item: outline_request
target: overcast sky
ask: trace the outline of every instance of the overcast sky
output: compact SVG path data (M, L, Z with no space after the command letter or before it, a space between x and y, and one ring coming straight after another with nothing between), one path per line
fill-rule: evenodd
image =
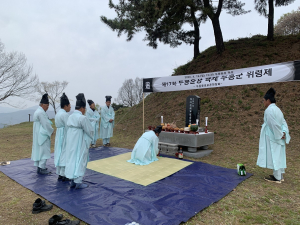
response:
M39 77L40 81L46 81L51 82L56 80L60 81L67 80L69 84L65 91L68 97L74 100L78 93L84 93L87 99L91 99L95 102L104 105L106 95L110 95L116 98L118 91L125 79L138 77L143 78L168 76L172 74L174 69L192 59L193 55L193 46L183 44L177 48L171 48L167 45L159 44L158 49L155 50L147 46L143 39L145 34L141 33L135 36L131 42L126 42L126 34L120 37L101 21L99 16L104 15L110 18L114 18L116 13L108 7L108 0L0 0L0 38L7 51L14 51L23 52L26 56L29 64L33 66L33 70ZM220 18L224 41L259 34L267 35L267 19L259 15L254 9L254 0L246 0L245 10L252 10L246 15L233 17L223 11ZM200 45L200 52L215 44L211 22L209 19L205 24L201 24L200 29L201 38ZM275 22L285 13L295 10L300 6L300 0L296 1L288 6L275 8ZM26 101L27 108L38 103ZM10 99L14 104L20 99ZM120 0L114 0L115 4ZM74 106L75 102L70 103Z

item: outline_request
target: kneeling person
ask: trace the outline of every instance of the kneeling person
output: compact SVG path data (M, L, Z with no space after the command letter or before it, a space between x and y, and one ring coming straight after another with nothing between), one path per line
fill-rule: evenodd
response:
M75 110L73 114L69 116L67 123L68 129L67 133L66 146L66 161L65 176L72 180L71 187L75 187L76 189L80 189L88 187L88 185L82 183L83 176L84 176L89 157L89 147L93 138L93 128L89 120L84 116L86 108L86 101L84 95L81 93L76 96L77 100Z
M158 161L157 156L159 152L158 145L159 140L158 137L163 127L159 126L153 131L148 131L143 134L139 139L136 144L133 150L131 155L131 159L127 162L133 163L137 165L147 165L155 161Z

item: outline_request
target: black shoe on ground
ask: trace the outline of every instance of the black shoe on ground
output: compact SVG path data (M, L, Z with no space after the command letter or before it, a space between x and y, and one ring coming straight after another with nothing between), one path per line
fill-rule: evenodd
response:
M56 225L57 223L58 222L62 220L63 216L61 213L60 215L56 215L52 216L49 220L49 225Z
M43 169L40 168L39 172L38 173L42 175L47 175L51 173L51 172L48 171L47 168Z
M44 201L39 198L37 199L36 199L33 205L32 213L34 214L38 214L38 213L46 211L50 211L53 207L53 205L51 204L48 205L44 203L46 202Z
M72 181L70 179L66 177L62 177L62 180L63 182L68 181Z
M60 175L58 176L58 180L62 181L64 177Z
M281 181L282 182L285 180L282 178ZM275 176L272 175L268 175L273 177Z
M78 220L72 221L68 219L64 220L63 220L56 223L56 225L79 225L80 223L80 221Z
M275 183L281 183L281 180L277 180L273 175L269 175L269 177L267 177L263 178L267 181Z

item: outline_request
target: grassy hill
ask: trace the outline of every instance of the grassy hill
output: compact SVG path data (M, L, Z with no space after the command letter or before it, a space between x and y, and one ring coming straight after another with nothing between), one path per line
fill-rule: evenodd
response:
M246 164L247 171L255 175L245 181L226 197L196 215L185 224L191 225L202 224L299 224L300 218L300 184L300 160L299 156L300 142L300 122L298 118L300 114L300 82L252 85L163 93L150 94L145 100L145 126L160 124L160 116L164 115L164 122L176 122L178 126L183 127L185 119L185 104L187 95L197 95L201 97L201 124L204 124L204 117L209 117L209 125L208 129L215 132L215 144L209 147L214 150L211 155L199 160L204 162L229 168L236 168L237 162ZM216 54L213 46L200 54L198 58L174 70L174 75L180 75L234 69L295 60L300 58L300 35L296 36L279 37L273 42L267 42L266 37L258 36L225 42L226 50L222 55ZM269 87L274 87L277 92L277 104L281 109L289 126L292 139L287 148L287 168L284 182L280 184L272 184L263 180L264 176L270 174L270 170L263 169L256 166L260 130L263 119L264 108L261 100ZM0 224L44 224L54 214L62 213L69 218L72 217L62 210L56 207L48 213L32 215L30 211L33 202L38 196L0 173L0 216ZM8 127L0 130L0 161L13 160L30 157L32 139L32 123L24 123ZM142 103L131 108L121 109L116 112L116 126L114 130L114 136L111 141L112 145L117 147L132 148L143 131L143 114ZM54 134L52 140L52 152L54 141ZM96 142L100 145L101 141Z
M250 85L164 93L152 93L145 100L145 128L149 125L160 125L160 116L164 115L164 122L176 122L178 126L183 127L185 120L186 97L190 95L198 95L201 99L201 124L204 125L204 117L209 117L209 130L215 131L215 144L209 147L214 150L211 155L200 160L204 162L229 168L236 168L237 162L246 164L247 171L255 175L239 186L236 190L217 203L195 216L186 224L238 224L242 223L251 224L299 224L300 218L299 196L300 192L299 182L300 160L299 156L300 142L300 100L300 82L285 82L268 84ZM215 54L215 47L211 47L205 51L195 60L174 70L174 75L181 75L235 69L296 60L300 60L300 36L279 37L273 42L266 41L266 37L258 36L225 42L226 50L222 55ZM277 104L281 109L289 126L290 132L292 138L291 142L287 147L287 166L285 182L279 185L270 184L262 179L273 172L256 166L260 130L263 120L264 107L262 102L264 94L271 87L275 88ZM122 109L117 112L117 124L115 131L121 138L115 143L119 146L133 147L136 141L142 133L142 103L130 109Z

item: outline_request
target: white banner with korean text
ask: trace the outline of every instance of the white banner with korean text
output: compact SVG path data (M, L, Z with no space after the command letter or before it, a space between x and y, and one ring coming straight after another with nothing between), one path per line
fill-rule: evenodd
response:
M220 87L266 83L282 82L289 81L293 81L300 80L300 61L291 61L282 63L259 66L240 69L231 70L214 72L197 74L174 76L161 77L151 78L143 78L143 92L160 92L181 91L194 89L198 89Z

